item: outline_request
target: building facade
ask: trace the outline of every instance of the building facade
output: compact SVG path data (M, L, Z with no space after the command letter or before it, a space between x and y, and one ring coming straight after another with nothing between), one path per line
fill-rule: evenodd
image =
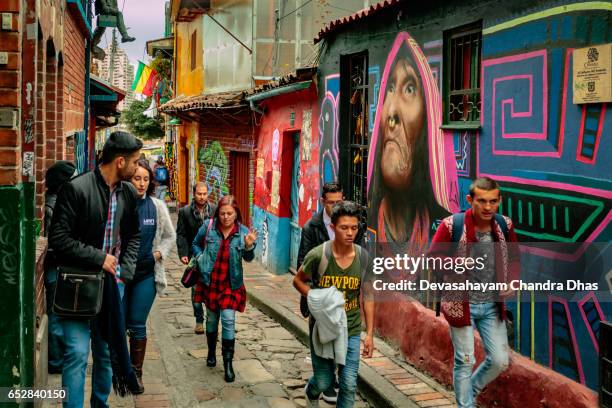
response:
M0 288L3 298L0 349L0 384L6 386L18 384L23 387L46 384L46 323L41 263L36 261L45 248L44 240L40 239L45 192L44 177L46 169L56 161L65 159L79 161L79 152L86 148L87 108L87 47L91 32L91 27L88 3L72 0L66 2L54 0L30 1L8 0L0 5L4 23L0 32L0 51L6 58L6 63L0 63L1 92L0 105L2 120L0 124L0 221L3 237L0 241L0 262L3 266ZM85 161L81 161L80 170L84 169Z
M388 243L387 250L397 254L408 250L408 245L424 246L431 238L441 218L469 207L465 198L472 179L487 175L501 182L503 201L499 211L513 218L520 242L590 243L610 241L612 212L609 157L612 146L604 136L612 127L609 108L606 103L573 104L574 80L572 68L574 49L610 43L611 3L524 1L506 3L490 1L418 6L410 2L390 1L325 27L316 40L324 43L319 65L318 161L304 169L320 175L320 181L341 180L348 198L368 207L368 241ZM534 292L522 291L510 304L514 333L511 340L517 353L509 371L493 383L482 397L482 403L525 407L524 401L570 398L567 406L589 406L597 399L577 385L598 389L598 322L612 319L612 310L599 291L582 290L565 297L552 295L536 301ZM399 293L387 302L377 303L377 331L397 341L409 361L444 382L451 383L452 348L445 323L436 318L426 297L415 303ZM522 253L522 279L563 276L583 255L579 250L567 255L551 249ZM544 366L566 377L565 391L559 394L547 388L534 389L533 376L545 373ZM580 277L610 289L603 270L594 267L592 275ZM398 129L401 125L395 153L382 147ZM389 222L399 207L405 223ZM403 322L398 324L398 310ZM559 379L550 373L545 377Z
M125 50L119 47L114 38L115 42L108 45L105 51L105 58L101 61L96 60L97 71L96 75L118 89L122 90L125 94L125 99L119 103L118 108L119 111L130 105L134 98L134 93L132 90L132 85L135 73L134 68Z
M174 73L175 99L161 110L181 118L181 123L175 126L172 133L176 138L174 149L178 202L185 205L190 199L191 186L198 180L215 179L215 184L210 184L213 199L229 192L240 193L239 201L251 207L253 194L256 157L252 150L257 144L257 124L253 123L253 115L247 108L232 112L213 103L207 106L207 119L203 120L203 110L192 108L200 102L189 105L189 98L200 101L202 95L209 95L212 101L226 98L233 99L242 93L276 78L291 74L298 68L311 65L318 55L311 37L324 24L342 15L347 10L358 10L370 4L368 0L351 0L344 3L341 10L327 3L296 0L284 1L277 10L274 2L256 0L236 3L223 0L189 2L182 0L172 0L169 9L175 43L174 52ZM208 149L220 147L224 153L228 167L217 175L217 166L211 166L206 159ZM247 189L236 188L227 180L232 180L232 162L238 165L240 176L233 179L249 178ZM178 105L191 108L184 110L175 109ZM215 171L206 173L208 168Z

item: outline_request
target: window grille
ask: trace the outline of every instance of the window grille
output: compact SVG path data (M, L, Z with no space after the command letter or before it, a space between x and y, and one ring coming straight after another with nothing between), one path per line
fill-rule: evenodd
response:
M445 32L444 39L445 54L444 65L445 94L444 99L444 125L480 125L481 101L480 83L481 73L482 24L478 23Z

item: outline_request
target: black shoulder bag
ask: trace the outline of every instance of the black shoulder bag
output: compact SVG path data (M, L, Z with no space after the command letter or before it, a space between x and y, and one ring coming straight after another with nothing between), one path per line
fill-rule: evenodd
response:
M53 313L60 317L83 318L90 318L96 316L100 310L102 303L103 293L104 271L101 269L87 269L69 266L58 266L58 274L55 289L52 309Z

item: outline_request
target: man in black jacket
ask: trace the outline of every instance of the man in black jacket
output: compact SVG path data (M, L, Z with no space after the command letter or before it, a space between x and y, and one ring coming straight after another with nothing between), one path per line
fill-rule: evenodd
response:
M52 265L77 267L84 270L101 269L125 281L133 279L140 241L137 206L137 193L131 183L124 181L130 179L136 170L142 144L140 140L125 132L113 132L103 147L101 166L92 171L81 175L66 183L58 193L49 236L49 246L53 251ZM108 343L101 338L96 320L61 318L64 335L65 350L62 383L71 397L64 407L83 407L84 387L90 340L93 358L91 407L109 407L107 402L111 389L113 372L111 367Z
M325 242L333 239L335 235L331 223L331 212L334 205L343 201L344 199L342 188L340 184L335 182L324 183L321 200L323 208L320 212L316 214L303 226L298 254L297 265L298 271L306 255L309 251ZM333 384L329 389L324 391L322 396L324 400L329 403L335 403L337 400L337 383L334 378ZM355 244L362 245L365 226L361 225L358 233L355 239ZM302 298L300 306L304 314L307 303L305 298Z
M185 265L187 265L192 255L192 244L195 237L204 220L212 217L217 207L208 202L208 188L205 182L199 182L193 186L193 199L190 205L186 205L179 210L176 232L176 237L177 251L181 262ZM193 299L195 288L192 288L192 304L196 321L195 334L204 334L204 329L203 325L204 319L204 309L201 303L195 303Z

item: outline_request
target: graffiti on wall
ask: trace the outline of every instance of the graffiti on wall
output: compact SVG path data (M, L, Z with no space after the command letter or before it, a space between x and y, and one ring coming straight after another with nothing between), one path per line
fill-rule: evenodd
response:
M437 82L420 47L407 32L399 33L392 45L383 70L379 93L368 160L368 194L370 201L369 225L375 230L378 242L390 242L399 251L407 251L409 244L422 247L429 242L434 221L460 209L457 194L453 139L440 130L441 118L441 102Z
M520 24L501 23L484 29L482 59L482 128L474 149L456 150L460 188L465 195L470 179L460 166L465 163L480 176L489 176L501 182L503 200L499 212L512 217L520 242L610 242L612 214L612 161L600 159L612 154L612 142L602 136L612 131L612 118L606 104L573 105L572 68L573 49L587 44L612 41L606 28L612 12L593 9L601 6L594 3L579 3L574 5L579 13L568 13L561 8L554 8L522 17ZM516 317L516 349L537 361L591 388L598 386L597 360L599 351L596 340L601 320L612 317L610 303L602 302L594 292L578 291L568 297L550 296L547 303L534 303L530 293L523 293L520 302L510 307ZM523 255L523 275L536 272L546 276L555 276L582 256L579 251L573 254L573 262L564 262L560 254L553 251L538 250ZM529 39L529 51L509 40L518 36ZM607 286L602 272L598 277L603 288Z
M443 40L437 39L417 43L409 33L394 34L388 41L389 49L380 56L378 47L369 48L370 85L380 78L378 89L369 91L371 140L368 161L369 233L373 239L396 243L398 251L409 242L426 243L430 238L436 219L469 206L465 200L472 178L487 175L501 182L503 199L500 212L513 218L520 241L585 242L609 242L612 237L612 161L606 159L612 152L612 141L604 135L612 133L612 118L608 104L573 105L572 73L573 49L589 44L610 42L609 21L612 17L610 7L598 2L572 3L573 12L557 7L491 26L484 25L482 46L481 113L482 128L478 131L438 131L442 115L440 93L444 73L442 64ZM528 292L522 294L521 302L509 305L515 317L517 351L591 388L597 388L597 370L599 321L612 318L611 307L593 292L577 292L572 298L552 297L545 303L532 303ZM320 144L319 179L321 183L337 176L339 76L333 68L325 73L318 125ZM523 270L553 275L557 253L542 250L523 256ZM603 288L610 284L601 273ZM517 44L516 38L526 39ZM419 195L410 191L426 192Z
M178 188L178 174L176 166L176 162L175 147L174 143L165 143L165 160L169 175L169 184L168 193L171 200L175 200L177 196Z
M229 165L227 157L221 144L217 141L209 141L200 149L198 161L203 165L205 172L203 176L203 180L207 184L211 201L216 202L221 196L229 194L228 178L229 174Z
M10 201L4 201L4 207L0 208L0 266L2 269L2 274L1 276L3 285L17 286L18 282L20 265L19 264L19 213L17 205L17 201L12 196Z
M327 182L338 181L338 130L339 126L338 111L338 103L339 91L335 94L328 90L328 84L337 82L339 75L333 75L326 78L326 89L324 97L320 107L320 114L318 122L319 138L319 153L320 157L319 164L320 185L322 186Z

